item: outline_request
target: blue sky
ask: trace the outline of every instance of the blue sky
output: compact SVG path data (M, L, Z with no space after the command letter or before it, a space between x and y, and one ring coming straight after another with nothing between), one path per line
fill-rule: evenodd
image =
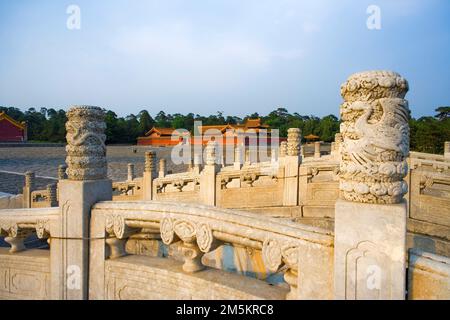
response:
M0 0L0 105L24 108L33 107L66 108L73 104L97 105L110 109L123 116L146 108L154 116L158 111L209 114L222 111L227 115L265 114L278 107L286 107L290 112L319 115L338 114L341 98L339 92L340 85L351 73L374 69L388 69L397 71L409 81L411 89L407 96L413 116L433 115L436 107L450 104L450 0L314 0L309 1L279 0L167 0L163 1L87 0L58 1L52 0ZM378 5L381 10L381 30L369 30L366 25L368 5ZM78 5L81 10L81 30L70 30L65 26L69 15L65 11L72 4Z

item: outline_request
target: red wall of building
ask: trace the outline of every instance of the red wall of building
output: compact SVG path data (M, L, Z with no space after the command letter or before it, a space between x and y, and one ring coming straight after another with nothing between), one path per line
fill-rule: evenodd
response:
M23 131L17 127L7 120L0 120L0 142L22 142L24 138Z

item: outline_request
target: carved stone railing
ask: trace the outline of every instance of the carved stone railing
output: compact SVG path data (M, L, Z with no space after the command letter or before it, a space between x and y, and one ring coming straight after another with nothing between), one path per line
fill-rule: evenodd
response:
M450 299L450 259L447 257L437 255L419 250L410 250L409 255L408 282L408 299L413 300L446 300Z
M264 206L266 207L281 206L283 202L284 176L284 167L280 167L277 162L264 162L264 163L245 165L240 169L236 170L233 166L223 168L217 175L216 181L217 199L217 206L225 208L240 208Z
M113 182L112 186L113 190L113 200L118 201L124 201L141 200L143 195L142 184L142 178L135 178L134 180L128 181Z
M104 298L106 284L100 280L106 271L102 251L106 243L110 249L104 252L110 260L118 259L127 255L125 248L127 239L134 234L145 232L159 235L163 243L169 246L177 242L180 247L184 260L182 271L188 274L200 272L206 268L201 259L203 255L216 249L222 245L227 244L261 250L265 266L273 273L283 272L285 280L291 288L286 298L293 299L332 299L333 234L321 229L276 219L262 219L259 215L205 206L156 202L100 202L92 208L91 238L105 239L91 248L92 271L99 276L91 285L92 298Z
M180 201L187 202L194 202L199 201L200 181L200 174L194 171L190 171L192 172L188 172L173 174L165 175L157 178L153 180L153 199L160 200L165 200L176 199Z
M56 207L58 206L57 188L57 184L49 184L45 190L36 190L31 192L31 208Z
M0 247L0 272L2 279L0 286L0 299L15 299L20 300L39 299L43 300L50 299L61 299L59 293L61 285L58 269L58 254L53 252L51 238L58 229L59 208L41 208L39 209L10 209L0 210L0 237L4 237L5 244ZM39 240L47 240L51 250L36 249L45 247L46 243Z
M0 234L11 247L9 251L11 253L15 253L26 250L24 243L25 239L35 233L39 239L49 239L51 232L51 225L53 220L54 222L58 218L59 208L44 208L40 209L24 209L0 210Z
M302 164L299 171L299 204L302 209L302 218L334 217L334 205L339 196L339 163L333 159L329 159L329 161L325 161L323 156L320 161L309 161Z

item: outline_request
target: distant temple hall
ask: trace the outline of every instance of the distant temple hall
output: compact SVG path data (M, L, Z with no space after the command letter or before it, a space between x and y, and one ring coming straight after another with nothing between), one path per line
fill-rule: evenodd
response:
M27 141L27 126L25 122L19 122L15 120L9 116L4 112L0 112L0 142L23 142Z
M213 125L199 126L197 136L191 136L189 132L171 128L162 128L154 127L146 133L144 137L139 137L137 141L137 145L166 146L172 146L180 143L201 144L206 145L208 141L214 140L220 144L230 144L235 145L241 143L247 145L259 143L264 140L269 145L274 138L274 143L278 143L282 140L277 137L272 137L272 133L269 126L261 123L261 118L255 119L247 119L244 124L231 124Z

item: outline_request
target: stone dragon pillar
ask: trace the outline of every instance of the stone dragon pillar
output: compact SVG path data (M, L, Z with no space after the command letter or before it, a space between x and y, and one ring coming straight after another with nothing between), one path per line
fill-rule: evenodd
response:
M97 201L112 200L112 182L107 177L106 147L105 143L106 137L104 133L106 126L104 119L105 114L101 108L88 106L74 106L67 111L66 134L67 144L66 149L67 155L66 159L68 179L60 180L58 184L59 190L59 203L61 210L61 221L59 230L51 241L52 248L51 253L56 258L51 260L59 262L51 266L52 276L63 281L63 285L56 292L54 298L60 299L77 300L88 298L88 272L89 248L91 244L89 240L90 209ZM58 257L63 259L58 261Z
M408 103L404 98L408 90L408 82L397 73L389 71L370 71L352 75L341 87L341 92L344 102L341 106L341 131L343 142L340 148L340 197L335 206L335 294L337 299L405 299L406 225L406 204L403 197L407 191L407 185L404 179L408 171L406 160L409 153L409 127L408 122L410 115Z

